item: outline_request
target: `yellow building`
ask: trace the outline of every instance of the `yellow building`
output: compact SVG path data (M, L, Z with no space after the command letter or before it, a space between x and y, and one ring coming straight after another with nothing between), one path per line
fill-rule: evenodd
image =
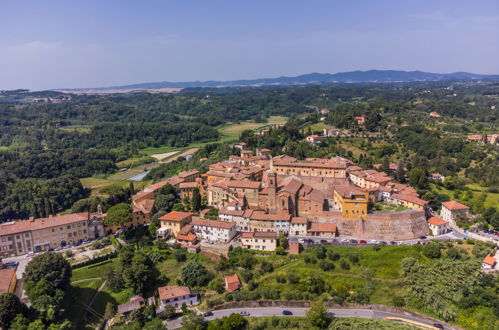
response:
M161 225L161 229L168 229L173 236L177 235L182 227L191 222L193 213L189 212L173 211L159 218Z
M360 216L363 218L366 216L368 207L368 192L365 190L357 188L353 186L338 186L334 188L333 197L334 204L342 214L342 217L354 219Z

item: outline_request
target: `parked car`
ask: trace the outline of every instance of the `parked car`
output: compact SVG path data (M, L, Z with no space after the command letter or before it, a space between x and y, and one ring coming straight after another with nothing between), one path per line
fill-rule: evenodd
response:
M397 242L393 241L390 241L389 244L392 245L397 245Z
M319 241L321 242L319 243L323 244L327 244L328 242L328 241L323 239Z
M25 257L31 257L35 255L35 253L34 252L30 252L26 254Z
M246 311L241 311L239 314L243 316L250 316L250 313Z
M298 239L298 242L302 244L306 243L305 242L305 240L303 239Z
M8 268L14 267L18 265L20 263L16 261L12 261L14 262L8 262L3 264L3 267Z
M357 243L360 241L353 239L351 239L350 241L349 239L350 243Z
M367 241L365 240L360 240L360 243L363 244L367 244Z
M202 315L205 317L213 316L213 313L210 311L206 312Z
M340 242L343 243L348 243L351 241L348 239L341 239Z
M290 311L288 310L283 310L282 313L284 315L289 315L287 316L292 315L294 314Z
M435 323L434 325L433 323L433 327L440 329L444 329L444 328L441 324Z

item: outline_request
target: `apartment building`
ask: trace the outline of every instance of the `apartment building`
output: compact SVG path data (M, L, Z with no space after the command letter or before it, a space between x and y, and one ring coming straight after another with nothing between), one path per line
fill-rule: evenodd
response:
M338 186L334 188L333 195L333 199L334 205L342 214L343 218L358 218L360 215L363 219L367 213L368 201L368 192L365 190L356 187L352 185L347 185L345 186Z
M241 234L241 243L244 248L251 249L266 251L274 251L277 246L277 233L273 232L245 232Z
M290 237L291 236L303 236L307 235L308 219L304 217L293 217L291 220L289 232Z
M159 218L161 225L161 229L169 231L171 235L177 235L180 231L183 226L191 222L193 213L189 212L173 211L167 214L166 214Z
M457 219L455 218L462 217L467 217L469 213L469 207L455 201L449 201L447 202L443 202L440 214L443 220L448 221L453 221Z
M61 215L44 218L33 219L4 223L0 225L0 257L8 257L25 254L29 252L40 252L45 251L69 244L71 245L83 240L89 239L89 224L103 217L103 215L95 213L75 213L73 214ZM102 228L92 228L92 234L91 238L94 239L96 231L100 235Z
M195 305L199 303L199 296L197 292L191 291L188 287L182 286L165 286L163 287L159 287L158 291L160 302L161 307L165 307L169 305L173 306L176 308L180 308L184 303L188 306Z
M199 238L215 242L219 242L226 243L230 241L237 233L235 224L228 222L214 220L210 220L197 217L193 217L191 223L192 229L195 234Z

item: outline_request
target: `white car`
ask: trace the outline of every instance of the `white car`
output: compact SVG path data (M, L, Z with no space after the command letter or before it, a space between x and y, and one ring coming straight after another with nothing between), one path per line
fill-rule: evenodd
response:
M30 252L26 254L25 257L31 257L35 255L35 253L34 252Z

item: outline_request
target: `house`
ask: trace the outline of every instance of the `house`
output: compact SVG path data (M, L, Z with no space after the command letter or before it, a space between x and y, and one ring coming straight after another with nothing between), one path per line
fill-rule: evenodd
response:
M436 112L430 112L429 116L432 117L436 118L440 118L441 116Z
M454 221L458 217L467 217L469 213L469 207L455 201L448 201L442 203L442 206L440 214L442 219L446 221Z
M188 306L195 305L199 303L199 296L197 292L191 291L188 287L182 286L165 286L163 287L159 287L158 290L160 302L160 306L164 308L169 305L173 306L176 308L180 308L184 303Z
M191 223L193 230L197 237L210 241L215 242L219 242L228 243L237 233L236 229L236 225L234 223L222 221L205 219L198 217L193 217Z
M358 188L352 185L347 185L343 186L335 186L333 192L333 196L334 206L341 212L343 217L346 218L357 219L360 215L360 217L364 217L367 213L368 201L368 193L366 190Z
M474 134L476 135L469 135L467 138L468 140L473 141L479 142L483 142L483 138L482 135Z
M231 292L235 291L240 289L242 285L237 274L235 274L233 275L225 276L225 287L226 291Z
M497 262L495 258L487 255L482 262L482 268L487 269L494 269Z
M357 124L360 125L364 125L365 123L365 117L363 116L356 116L354 119Z
M486 138L488 144L494 145L498 143L499 139L499 134L490 134L492 135L487 135Z
M129 315L132 311L138 310L144 306L145 301L142 297L138 296L131 297L128 303L118 305L117 310L117 314L118 314L123 317L125 317Z
M299 255L300 253L300 244L297 242L290 242L289 245L289 254L292 255Z
M419 210L425 210L427 209L428 201L423 200L417 197L412 195L400 194L391 194L390 199L391 202L398 205L405 206L403 207Z
M433 173L428 176L428 179L433 180L438 180L442 182L446 181L445 180L445 177L442 175L438 173Z
M312 144L316 144L320 143L320 136L313 134L314 135L310 135L306 137L306 141Z
M432 218L428 219L428 224L429 228L434 236L438 236L446 233L450 231L450 228L447 221L441 219L437 217L430 217Z
M309 235L313 236L326 237L336 237L337 231L337 226L333 224L319 223L311 223L310 226L307 231Z
M342 133L341 132L339 129L331 128L324 128L323 131L323 136L327 137L331 137L338 136Z
M9 268L5 268L0 270L0 294L7 293L14 293L16 286L17 282L16 271L17 267L13 267Z
M189 212L173 211L159 218L161 225L161 229L168 230L173 235L177 235L181 229L183 227L187 224L191 222L193 213Z
M308 219L305 217L293 217L291 220L289 232L290 237L291 236L303 236L307 235Z
M251 249L266 251L274 251L277 246L277 233L273 232L243 232L241 235L241 243L244 248Z

